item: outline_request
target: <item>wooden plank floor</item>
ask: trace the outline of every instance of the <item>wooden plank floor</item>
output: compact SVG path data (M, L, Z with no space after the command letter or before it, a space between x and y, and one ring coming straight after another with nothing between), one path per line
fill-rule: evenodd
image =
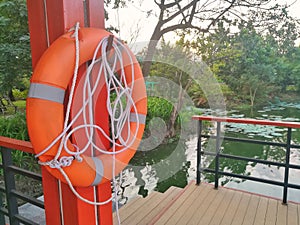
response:
M202 184L198 186L193 182L183 189L172 187L164 193L153 192L146 198L139 198L122 207L119 212L121 224L140 225L148 224L163 225L172 225L176 224L181 225L185 224L190 225L196 224L203 225L251 225L300 225L300 204L290 203L286 205L281 204L281 201L266 197L247 193L224 188L220 188L216 191L210 184ZM114 224L118 224L115 215L114 220Z

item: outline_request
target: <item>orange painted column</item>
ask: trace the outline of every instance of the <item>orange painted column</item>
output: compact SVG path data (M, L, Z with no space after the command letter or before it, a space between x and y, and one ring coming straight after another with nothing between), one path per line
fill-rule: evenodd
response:
M80 22L80 27L89 27L104 28L104 4L103 0L27 0L28 12L28 17L33 69L43 53L54 40L74 26L76 22ZM67 185L59 181L47 172L45 168L42 168L43 183L46 219L47 225L107 225L112 224L112 203L97 207L87 204L76 198ZM97 201L106 200L111 197L111 184L108 182L93 188L94 187L84 188L75 188L83 197L92 200L97 195ZM103 124L100 124L108 134L109 130L108 115L105 110L101 115L101 120ZM104 147L109 148L109 142L102 140ZM79 71L85 71L83 66Z

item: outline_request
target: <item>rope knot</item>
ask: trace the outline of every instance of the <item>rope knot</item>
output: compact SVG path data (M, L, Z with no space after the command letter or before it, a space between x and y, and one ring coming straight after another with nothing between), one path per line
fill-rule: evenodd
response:
M49 167L55 169L53 168L59 169L57 168L61 168L59 161L55 159L54 159L50 161L49 160L48 165Z
M79 162L82 162L83 160L83 158L78 154L73 157Z
M46 165L53 169L59 169L63 167L67 167L71 165L73 160L76 158L72 156L63 156L65 157L61 157L59 160L55 159L52 160L47 162L39 162L40 166L41 165L47 166Z
M61 157L59 161L61 167L67 167L71 165L73 160L74 160L74 157L72 156L63 156L65 157Z

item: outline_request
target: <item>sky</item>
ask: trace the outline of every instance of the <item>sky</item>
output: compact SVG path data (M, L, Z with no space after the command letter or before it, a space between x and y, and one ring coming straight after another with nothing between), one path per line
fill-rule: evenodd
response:
M135 0L134 3L130 3L128 7L116 10L110 10L109 15L110 19L106 22L106 26L113 25L118 28L119 28L120 32L118 35L121 39L125 40L130 43L142 42L146 42L150 40L151 35L155 27L157 21L157 17L155 14L155 10L158 8L155 4L153 0ZM277 0L277 2L285 2L289 4L295 2L289 10L292 16L300 19L300 0ZM170 42L175 41L174 35L168 35L167 37ZM147 12L149 12L149 16L147 16Z

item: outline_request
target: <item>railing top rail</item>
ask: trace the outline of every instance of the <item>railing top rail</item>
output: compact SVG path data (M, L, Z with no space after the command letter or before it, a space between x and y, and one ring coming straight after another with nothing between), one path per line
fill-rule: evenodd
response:
M0 147L4 147L12 149L18 150L29 153L34 153L32 145L30 142L26 141L19 140L6 137L0 136Z
M264 125L277 126L281 127L296 128L300 128L300 123L294 122L275 121L267 120L261 120L246 118L238 118L222 117L206 116L202 116L196 115L191 118L194 120L199 120L212 121L219 122L238 123L249 124Z

